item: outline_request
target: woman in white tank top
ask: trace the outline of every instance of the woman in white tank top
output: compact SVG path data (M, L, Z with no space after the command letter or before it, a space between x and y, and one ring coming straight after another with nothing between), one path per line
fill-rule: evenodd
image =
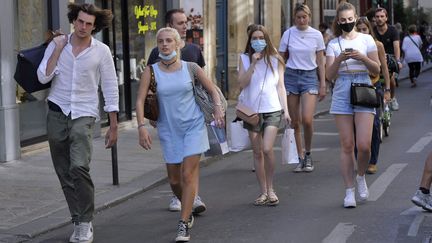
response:
M278 204L279 200L275 193L273 185L274 163L274 158L273 147L281 119L281 115L289 124L290 120L287 106L283 75L284 67L283 59L279 55L276 50L271 41L268 33L264 26L260 25L254 25L249 32L245 52L241 57L239 61L239 69L238 80L239 84L242 89L241 102L256 111L259 115L260 120L258 125L253 126L244 122L244 127L248 129L253 151L254 162L258 181L260 185L261 194L253 203L258 206L265 205L274 206ZM280 112L283 108L284 113Z

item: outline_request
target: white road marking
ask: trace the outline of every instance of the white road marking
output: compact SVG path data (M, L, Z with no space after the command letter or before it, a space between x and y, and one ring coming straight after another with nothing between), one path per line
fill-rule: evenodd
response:
M416 216L414 220L411 224L408 231L407 235L412 237L416 237L420 226L425 217L423 214L420 214Z
M407 165L407 163L396 163L398 164L393 164L387 168L385 172L380 175L369 188L369 196L368 201L375 201L384 193L386 189L394 179Z
M408 153L417 153L422 151L432 140L432 133L428 133L427 135L419 139L407 152Z
M318 118L313 120L315 121L313 122L318 122L316 121L321 122L336 121L332 118Z
M313 148L312 147L311 152L320 152L329 150L330 149L325 147L323 148ZM281 147L273 147L273 150L276 151L281 151ZM244 150L241 152L254 152L250 149L248 150Z
M402 212L400 215L408 216L412 215L416 215L424 211L421 207L415 206L412 207Z
M340 134L336 132L315 132L312 134L316 135L329 136L337 136Z
M338 223L337 225L327 237L323 239L322 243L343 243L347 242L347 240L352 234L355 230L356 225L354 225L351 223Z

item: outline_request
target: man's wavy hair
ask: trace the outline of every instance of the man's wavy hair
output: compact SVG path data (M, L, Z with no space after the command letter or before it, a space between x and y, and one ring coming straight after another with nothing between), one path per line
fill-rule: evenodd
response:
M74 23L72 22L77 19L79 12L81 11L87 14L95 16L95 20L94 25L95 29L91 33L94 34L105 28L109 27L112 23L113 15L111 11L107 9L101 9L92 4L88 4L88 3L81 4L69 3L68 6L69 11L67 15L70 23Z

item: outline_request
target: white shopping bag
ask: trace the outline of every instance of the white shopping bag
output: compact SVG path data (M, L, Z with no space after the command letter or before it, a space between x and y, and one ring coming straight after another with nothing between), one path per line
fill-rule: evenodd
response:
M290 128L286 128L282 138L281 144L282 160L282 164L294 164L299 163L299 161L296 143L294 133L294 129Z
M243 129L243 121L234 121L230 123L230 136L231 142L230 151L237 152L248 149L251 147L250 140L249 138L247 129Z

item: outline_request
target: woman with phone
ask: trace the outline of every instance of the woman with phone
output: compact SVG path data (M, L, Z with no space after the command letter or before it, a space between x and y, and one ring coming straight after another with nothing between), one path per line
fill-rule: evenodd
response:
M374 108L370 108L361 106L355 106L350 103L350 93L351 83L372 84L368 74L374 75L378 75L380 71L380 64L375 42L371 36L357 32L354 27L356 23L357 17L355 8L351 3L343 2L338 5L335 19L333 23L333 31L336 37L329 42L326 52L326 75L328 80L336 80L334 86L330 113L334 115L339 134L341 147L340 151L340 167L346 190L343 206L346 208L352 208L356 207L354 175L355 173L355 162L357 165L356 182L360 200L364 201L368 198L369 193L365 179L365 172L369 162L373 120L375 112ZM354 149L355 143L357 146L357 161L354 155Z

